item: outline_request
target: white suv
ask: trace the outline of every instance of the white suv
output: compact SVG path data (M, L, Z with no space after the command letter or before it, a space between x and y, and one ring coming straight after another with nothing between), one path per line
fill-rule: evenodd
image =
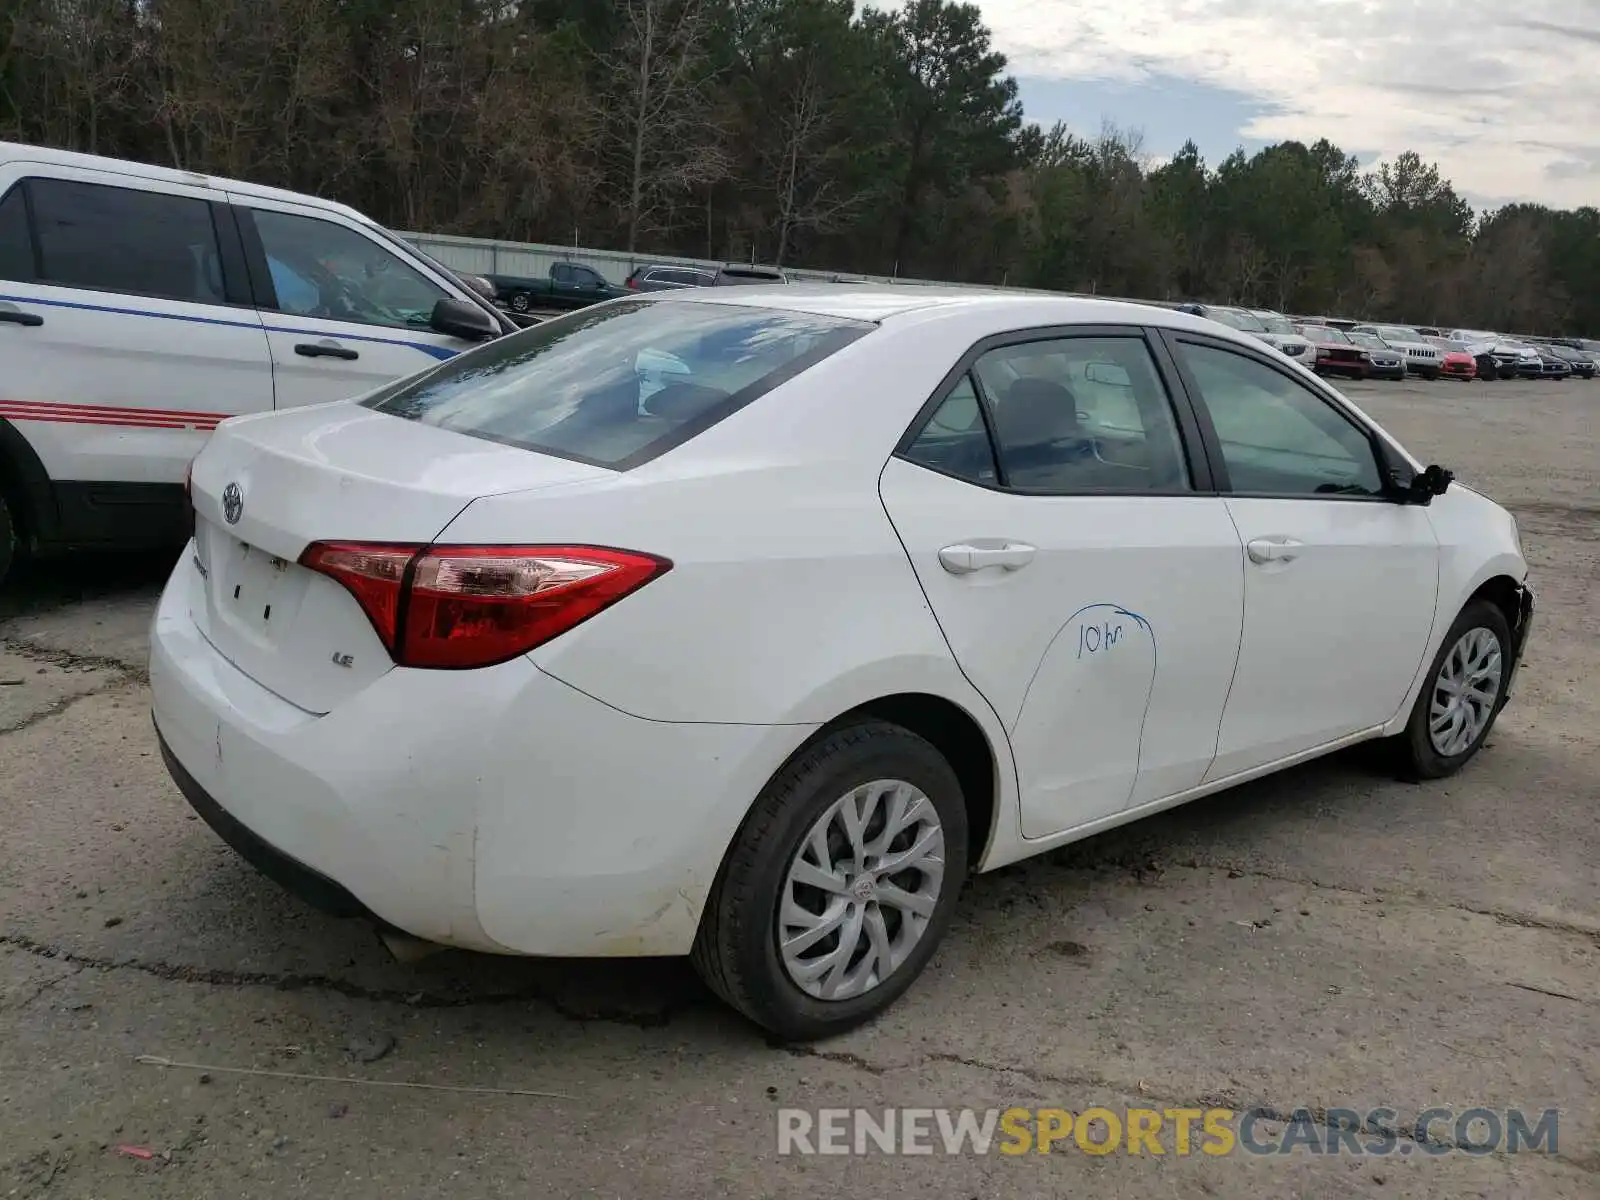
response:
M187 466L220 420L229 417L343 399L436 364L481 341L517 328L443 267L346 206L305 195L160 167L0 142L0 579L19 548L35 552L181 545L188 521L183 489Z

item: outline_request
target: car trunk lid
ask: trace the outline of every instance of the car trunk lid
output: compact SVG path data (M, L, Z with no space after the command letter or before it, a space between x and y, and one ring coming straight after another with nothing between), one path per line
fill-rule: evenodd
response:
M312 713L326 713L391 669L393 661L357 600L338 582L297 563L306 546L318 541L380 542L419 546L431 542L472 500L481 496L613 479L615 472L440 429L348 403L224 422L194 465L191 486L195 516L194 565L203 577L204 604L193 605L192 618L213 647L241 671L285 700Z

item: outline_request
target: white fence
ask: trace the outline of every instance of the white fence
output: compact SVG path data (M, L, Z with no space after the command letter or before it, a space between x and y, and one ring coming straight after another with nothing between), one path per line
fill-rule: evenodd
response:
M671 256L632 254L619 251L430 234L400 233L401 237L446 266L463 272L545 278L555 263L574 262L589 266L613 283L621 286L636 267L651 265L683 265L715 271L723 262ZM829 281L842 275L875 282L966 288L985 290L1031 291L1046 294L1060 294L1038 289L1002 288L998 285L966 284L932 280L865 275L848 272L784 268L790 278L797 281Z

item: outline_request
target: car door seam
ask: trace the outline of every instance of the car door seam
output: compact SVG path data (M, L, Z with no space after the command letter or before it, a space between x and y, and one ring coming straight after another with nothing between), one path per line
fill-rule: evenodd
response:
M1214 767L1220 754L1221 736L1233 690L1236 685L1246 632L1248 596L1248 576L1249 568L1247 544L1226 496L1218 497L1235 532L1239 548L1238 560L1240 573L1239 636L1236 644L1235 659L1221 709L1214 739L1213 756L1201 777L1202 784Z

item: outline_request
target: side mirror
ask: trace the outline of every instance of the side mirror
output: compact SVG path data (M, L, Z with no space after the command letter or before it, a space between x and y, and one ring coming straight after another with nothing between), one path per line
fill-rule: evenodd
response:
M1454 473L1434 463L1421 472L1412 474L1408 481L1397 475L1393 475L1402 502L1427 507L1434 497L1444 494L1454 479Z
M1421 473L1413 478L1411 486L1412 492L1419 497L1418 502L1426 504L1434 497L1445 493L1455 478L1452 472L1436 464L1431 464Z
M477 306L466 301L447 297L438 299L430 317L429 326L436 332L465 340L480 341L498 336L500 329L489 314Z

